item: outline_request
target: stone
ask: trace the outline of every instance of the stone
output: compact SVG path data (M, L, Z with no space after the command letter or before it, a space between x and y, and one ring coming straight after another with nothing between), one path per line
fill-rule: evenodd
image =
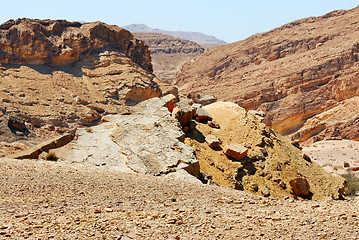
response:
M8 123L7 124L10 129L13 129L19 131L28 131L28 129L25 124L25 121L22 119L18 117L12 116L11 115L8 119Z
M198 108L196 111L196 120L199 122L204 122L211 121L213 119L207 111L206 111L202 108Z
M220 128L219 124L212 120L210 121L208 121L208 125L213 128L219 129Z
M262 122L264 120L265 114L263 111L251 110L249 110L248 113L253 115L253 116L257 117L258 120Z
M310 187L308 181L304 178L296 178L292 180L289 183L295 195L301 196L302 197L306 197L309 195L310 191Z
M343 166L344 164L344 168L345 166L346 168L350 167L350 164L348 162L344 162Z
M261 189L261 193L262 193L264 197L268 197L270 195L268 187L264 186L262 186Z
M194 103L193 105L192 103L192 107L196 110L203 107L202 106L202 105L198 103Z
M173 110L172 112L172 116L176 118L180 123L183 127L184 126L191 121L194 114L194 110L189 103L188 103L184 101L179 101L176 106Z
M166 106L171 113L172 113L173 110L176 104L175 104L177 100L177 97L175 95L171 94L169 94L165 95L165 96L161 98L165 103L165 108Z
M209 147L214 148L220 148L221 141L215 136L213 135L207 135L205 138L205 140L207 143Z
M196 103L198 103L205 106L206 105L208 105L217 101L217 98L215 96L211 95L191 95L192 100Z
M64 135L56 137L41 143L24 151L9 155L8 156L9 158L20 159L38 159L40 154L43 152L48 152L52 149L59 148L69 143L69 142L73 140L74 136L71 134L64 134Z
M248 152L248 148L247 148L240 144L236 143L231 143L226 145L224 152L227 156L234 158L236 160L240 160L246 156Z

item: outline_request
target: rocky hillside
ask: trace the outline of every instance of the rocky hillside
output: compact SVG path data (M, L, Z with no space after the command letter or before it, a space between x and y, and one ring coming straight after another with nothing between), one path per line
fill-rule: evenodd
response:
M359 7L346 11L335 11L320 17L313 17L296 21L285 25L268 32L255 35L245 40L215 48L203 54L195 61L183 66L181 73L177 75L176 82L185 93L203 93L215 95L218 99L233 101L248 109L257 109L266 112L264 122L282 134L289 135L302 141L312 142L329 137L342 137L352 139L358 139L359 135L357 129L359 118L358 101L355 97L359 95L358 64L359 38ZM349 105L351 110L345 111Z
M175 31L170 31L158 29L151 28L147 26L144 24L129 24L131 25L122 26L123 28L128 30L132 32L141 32L160 33L166 35L168 35L187 40L196 42L200 44L222 44L226 43L226 42L217 38L216 37L197 32Z
M41 159L114 169L122 172L135 173L158 176L169 179L181 179L195 183L207 183L249 192L264 196L278 199L291 198L326 200L334 198L338 199L343 195L346 184L342 177L331 175L325 171L289 141L264 125L257 116L250 114L244 109L233 103L216 102L202 108L196 105L191 106L191 100L183 99L179 102L175 102L176 96L168 95L162 98L153 98L128 108L124 114L109 115L102 117L101 124L88 128L80 128L76 131L75 138L67 135L46 142L22 152L7 156L8 158L23 159L28 158Z
M194 42L171 36L158 33L135 32L134 34L135 38L141 40L148 46L151 53L151 56L153 68L153 73L161 80L167 82L172 82L184 63L194 59L205 51L200 45Z
M50 134L56 134L82 126L95 125L103 115L110 113L117 113L123 111L126 105L130 105L149 98L161 95L161 89L153 75L149 49L142 41L135 39L131 33L116 26L112 26L99 22L82 24L78 22L24 19L9 21L0 25L0 104L2 117L15 116L24 119L30 131L41 137Z

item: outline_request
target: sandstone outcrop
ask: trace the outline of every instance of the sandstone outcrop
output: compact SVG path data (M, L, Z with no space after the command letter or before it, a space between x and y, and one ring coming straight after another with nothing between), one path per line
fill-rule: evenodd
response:
M134 36L138 39L142 40L148 46L151 53L151 56L154 74L161 80L167 82L171 82L174 80L175 76L180 70L181 66L186 62L190 61L197 57L206 50L198 44L192 41L185 40L180 38L162 34L158 33L134 32Z
M267 188L270 196L279 199L286 197L295 197L289 182L295 178L301 177L306 178L310 186L311 193L309 198L325 200L332 197L337 198L343 194L343 190L345 186L345 181L342 177L329 174L316 163L307 161L303 156L303 152L292 144L288 139L270 129L255 116L249 113L244 109L233 103L223 102L217 102L203 107L213 118L220 126L219 130L204 123L198 123L195 130L187 133L185 143L191 146L195 149L197 160L199 161L201 173L212 181L219 185L251 192L256 194L263 195L262 190ZM212 149L204 139L209 135L214 135L222 141L221 146L225 146L235 143L240 144L248 148L247 155L239 160L234 159L225 155L224 150L220 149Z
M61 148L53 150L49 152L57 157L59 161L104 167L115 169L122 171L146 174L158 176L170 174L182 169L197 178L199 177L199 166L192 148L182 142L184 138L184 134L178 121L172 117L163 100L158 98L153 98L130 108L128 113L124 115L108 115L102 118L102 124L92 127L79 129L76 133L76 139L69 144ZM193 179L182 173L174 176Z
M126 105L132 105L149 98L161 96L161 88L166 86L160 86L152 72L150 53L142 41L135 39L131 33L116 26L109 25L99 22L87 23L69 22L62 20L53 21L49 20L18 19L8 21L0 26L0 109L6 109L6 115L19 117L25 120L30 131L43 139L83 126L91 126L98 123L102 116L111 113L120 113L125 111ZM166 91L176 91L167 87Z
M350 117L337 115L344 118L335 123L325 120L321 121L319 115L337 106L346 105L343 101L352 98L353 102L359 102L355 97L359 95L358 66L358 54L359 48L357 24L359 17L359 7L346 11L335 11L319 17L314 17L298 20L267 32L254 35L245 40L211 49L200 56L194 61L183 65L181 72L176 76L176 82L181 91L192 94L207 94L214 95L220 100L232 101L247 109L257 109L265 112L264 122L280 133L285 135L294 134L302 142L306 141L310 142L320 140L332 135L337 135L351 139L358 139L359 135L357 128L359 115L357 109L350 113Z

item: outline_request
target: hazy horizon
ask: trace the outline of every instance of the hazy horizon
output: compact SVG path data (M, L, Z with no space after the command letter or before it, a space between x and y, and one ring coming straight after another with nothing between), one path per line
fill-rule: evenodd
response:
M11 2L2 3L2 9L7 9L0 16L1 23L11 19L23 18L23 17L43 19L65 19L69 21L82 21L86 22L101 21L110 24L121 26L132 24L144 24L150 27L170 31L183 31L198 32L214 36L227 42L235 42L246 38L254 34L267 31L292 21L313 16L319 16L334 10L355 8L359 3L353 0L329 1L320 0L312 1L307 0L292 2L281 0L266 1L262 0L254 1L214 0L200 1L172 1L156 0L150 1L138 0L134 5L132 1L105 1L100 2L91 0L85 1L71 1L67 0L59 1L30 1L18 0L15 9Z

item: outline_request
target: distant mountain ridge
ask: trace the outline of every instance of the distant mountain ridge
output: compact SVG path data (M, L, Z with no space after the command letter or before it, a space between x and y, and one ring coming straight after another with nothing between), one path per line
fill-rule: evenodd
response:
M125 29L132 32L146 32L159 33L176 37L191 41L194 41L200 44L225 44L226 42L213 36L212 36L197 32L177 31L170 31L159 29L148 27L147 25L143 24L131 24L129 25L123 26L121 27Z

